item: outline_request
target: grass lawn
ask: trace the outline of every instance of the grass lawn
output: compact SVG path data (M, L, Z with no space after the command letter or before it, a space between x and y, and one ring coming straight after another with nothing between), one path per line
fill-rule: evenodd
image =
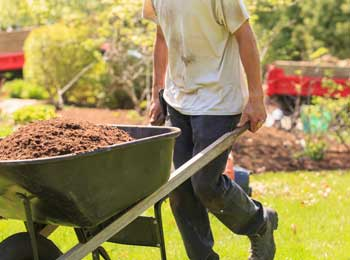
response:
M252 177L252 183L255 198L278 210L280 217L280 224L279 229L276 233L276 239L278 250L276 259L291 260L318 260L323 259L350 260L350 171L341 171L337 172L321 172L313 173L309 172L291 173L266 174ZM216 240L215 249L221 255L221 259L231 260L236 259L247 259L249 246L247 238L234 235L212 216L212 225ZM164 223L168 256L169 260L184 260L186 257L183 246L167 202L164 207ZM113 259L147 260L160 259L158 249L126 246L118 246L105 244ZM78 242L69 228L60 228L51 237L62 251L66 251ZM0 241L10 235L24 230L22 223L10 220L1 220L0 225Z

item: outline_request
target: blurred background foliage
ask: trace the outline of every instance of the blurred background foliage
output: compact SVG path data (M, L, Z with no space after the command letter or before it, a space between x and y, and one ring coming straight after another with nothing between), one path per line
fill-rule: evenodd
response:
M83 105L87 105L96 103L100 92L102 88L103 79L107 73L106 67L102 59L102 55L97 51L98 47L98 41L90 39L90 28L87 26L70 26L63 23L57 23L52 25L47 25L34 29L26 40L24 48L26 60L24 68L24 78L28 81L36 85L43 86L49 94L49 97L52 103L56 103L56 99L60 99L58 95L61 89L73 79L78 73L91 64L94 65L80 79L71 90L67 92L66 99L72 102L79 103Z
M0 28L7 29L31 28L31 32L24 47L26 62L24 70L24 78L29 84L42 86L49 95L50 102L58 107L65 103L86 106L106 106L112 108L135 108L140 112L144 109L143 102L148 96L151 79L151 56L155 26L141 18L142 1L132 2L125 0L80 1L32 0L20 0L10 1L0 0Z
M255 30L258 36L265 64L277 60L309 60L313 58L313 54L320 49L326 49L332 55L339 58L350 58L350 0L310 0L306 1L294 0L248 0L251 12Z
M148 106L143 101L149 98L152 66L151 59L155 25L141 18L142 0L133 1L125 0L11 0L0 0L0 29L5 30L15 30L29 27L32 31L25 45L26 64L24 71L25 81L32 85L39 86L49 97L50 101L58 107L65 103L87 106L118 108L135 108L139 113ZM258 38L264 65L277 60L309 60L327 53L339 58L350 58L350 0L246 0L251 14L251 20Z
M35 105L33 106L26 106L21 108L14 112L12 116L15 123L16 124L21 124L21 125L37 121L46 120L48 120L56 117L55 107L50 105Z
M14 79L16 80L9 81L5 83L2 87L3 91L7 93L9 97L13 98L26 99L36 99L41 100L49 98L49 94L48 93L43 87L30 83L21 79Z

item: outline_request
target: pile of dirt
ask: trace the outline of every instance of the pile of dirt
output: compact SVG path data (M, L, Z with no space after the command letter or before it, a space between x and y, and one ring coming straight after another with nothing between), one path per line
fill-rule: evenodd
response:
M53 120L41 121L30 124L20 128L14 133L8 137L0 141L0 160L15 160L30 159L50 157L71 154L76 154L93 151L104 147L134 140L134 139L125 132L117 128L109 126L96 125L85 121L80 121L69 119L51 119Z
M286 171L309 170L329 170L350 169L350 154L345 148L340 145L329 144L329 149L326 153L324 159L320 161L314 161L307 157L302 155L303 149L301 141L302 137L285 131L274 128L269 128L265 127L255 134L248 133L244 135L234 144L233 148L235 164L244 167L257 173L261 173L267 171Z

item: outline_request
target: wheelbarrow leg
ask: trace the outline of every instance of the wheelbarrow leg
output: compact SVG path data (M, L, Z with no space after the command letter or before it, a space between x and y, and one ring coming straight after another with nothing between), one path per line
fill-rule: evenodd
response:
M39 260L39 253L37 239L37 235L35 231L34 223L32 217L32 213L31 209L30 200L26 195L18 193L17 195L19 199L21 199L25 209L26 219L26 227L28 232L30 236L31 243L33 251L33 254L34 260Z
M162 218L162 214L161 209L162 205L165 200L165 198L155 204L154 207L155 217L157 222L159 233L159 240L160 244L159 245L160 249L161 257L162 260L166 260L167 259L165 243L163 227Z
M111 259L108 254L106 250L102 247L101 246L99 247L94 251L93 252L92 254L93 260L100 260L100 257L101 255L104 260L111 260Z
M93 237L93 236L88 230L79 228L76 228L75 231L76 234L79 242L81 243L85 243L88 242L91 237ZM104 260L111 260L106 250L101 246L100 245L97 249L92 252L92 256L93 260L100 260L100 257L101 255Z
M101 255L104 260L111 260L111 259L108 254L106 250L102 247L100 246L98 249L99 254Z
M93 251L92 256L93 260L100 260L100 255L98 250L94 250L96 251Z

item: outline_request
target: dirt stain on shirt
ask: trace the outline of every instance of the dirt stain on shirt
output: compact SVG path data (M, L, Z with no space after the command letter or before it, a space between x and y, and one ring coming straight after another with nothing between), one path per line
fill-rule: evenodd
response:
M184 54L181 58L185 65L187 67L194 62L195 62L195 57L194 55L184 56Z

